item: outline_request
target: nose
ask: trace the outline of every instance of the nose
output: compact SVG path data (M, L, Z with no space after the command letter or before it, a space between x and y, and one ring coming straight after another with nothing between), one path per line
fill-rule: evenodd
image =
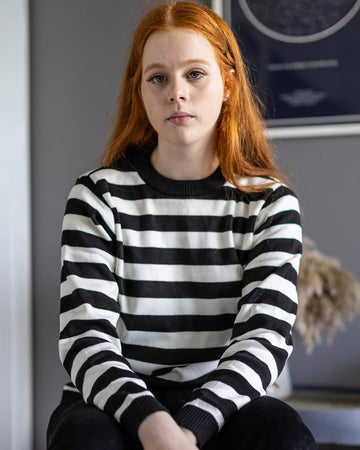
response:
M176 78L170 83L169 84L169 88L168 99L169 103L183 102L187 100L188 95L185 81L178 78Z

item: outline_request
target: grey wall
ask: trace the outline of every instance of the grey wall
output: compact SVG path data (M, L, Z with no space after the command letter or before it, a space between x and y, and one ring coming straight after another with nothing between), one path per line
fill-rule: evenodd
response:
M34 348L35 450L45 449L45 431L50 413L60 398L62 385L68 379L57 357L60 235L61 223L67 194L78 175L97 166L100 155L111 120L131 31L146 0L108 0L104 2L97 0L34 0L31 4L32 180L33 245L34 333ZM358 197L360 182L357 172L360 162L359 137L326 139L310 139L279 141L278 146L281 162L289 171L302 203L306 233L316 240L322 250L341 259L345 266L359 276L359 236L357 230L359 219ZM320 346L310 357L306 355L299 340L291 365L295 384L360 386L360 360L355 343L359 338L360 332L358 327L360 320L356 320L347 328L347 333L337 337L332 347Z
M77 176L97 166L119 88L121 75L131 30L145 2L141 0L122 1L114 0L101 1L97 0L38 0L31 2L32 124L32 167L33 259L34 327L34 352L35 450L45 449L45 430L50 413L60 398L62 386L67 377L59 362L57 348L59 299L60 237L61 224L67 195Z
M287 170L302 205L304 233L316 242L320 251L329 256L338 258L344 267L360 279L360 236L359 232L360 214L360 178L359 174L360 162L360 136L286 140L276 142L281 163ZM307 355L299 336L295 337L295 349L291 362L291 366L294 384L302 385L360 388L360 351L357 344L360 336L360 315L351 322L346 324L346 332L340 332L336 336L332 346L324 344L316 347L311 355Z

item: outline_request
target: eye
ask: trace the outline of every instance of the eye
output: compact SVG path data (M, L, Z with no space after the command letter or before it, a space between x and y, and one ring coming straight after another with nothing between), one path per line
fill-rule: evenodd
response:
M197 80L201 78L205 75L202 71L198 70L191 70L193 71L189 72L188 77L193 80Z
M164 82L165 80L165 76L160 74L154 74L156 75L152 75L145 80L153 84L160 84Z

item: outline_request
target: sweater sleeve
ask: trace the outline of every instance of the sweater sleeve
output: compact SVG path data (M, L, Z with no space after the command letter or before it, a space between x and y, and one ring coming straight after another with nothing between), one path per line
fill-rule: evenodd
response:
M301 255L301 244L302 236L298 201L292 192L283 185L267 194L258 209L250 214L255 220L251 244L247 247L248 253L243 275L241 296L238 305L238 311L234 324L230 343L223 354L216 369L209 376L205 384L195 391L192 399L176 414L175 418L178 424L193 431L197 437L200 448L214 435L219 431L227 420L249 401L266 393L267 387L275 382L292 350L292 327L296 318L297 304L296 282Z
M59 351L61 360L73 383L81 393L86 403L94 405L105 412L113 416L135 436L141 422L151 413L165 409L154 397L147 387L144 381L135 374L122 354L122 349L116 328L120 315L118 299L120 282L116 274L116 265L121 264L122 254L121 242L117 242L116 235L120 229L107 197L99 191L90 176L79 177L69 196L63 223L62 242L62 256L60 326Z

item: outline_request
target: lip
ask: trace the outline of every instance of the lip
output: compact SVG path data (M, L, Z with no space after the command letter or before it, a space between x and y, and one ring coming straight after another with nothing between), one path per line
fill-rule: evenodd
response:
M170 116L169 116L167 120L175 124L184 124L186 123L194 117L194 116L189 113L180 111L175 113L174 113Z

